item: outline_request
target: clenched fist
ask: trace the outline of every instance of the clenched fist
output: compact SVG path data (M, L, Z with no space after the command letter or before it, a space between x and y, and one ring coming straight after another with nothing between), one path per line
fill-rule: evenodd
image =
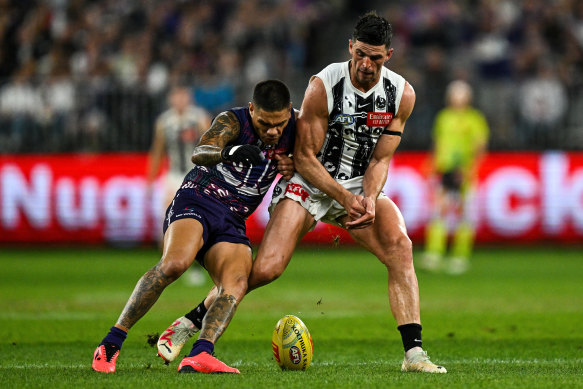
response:
M263 153L260 148L254 145L237 145L233 146L228 146L224 148L221 152L221 156L223 160L231 162L240 162L251 165L257 165L265 160Z

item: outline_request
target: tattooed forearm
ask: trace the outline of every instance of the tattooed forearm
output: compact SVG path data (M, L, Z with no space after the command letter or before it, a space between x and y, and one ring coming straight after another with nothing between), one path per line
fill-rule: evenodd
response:
M232 112L228 111L220 114L216 117L211 126L202 136L199 145L195 147L191 159L194 164L206 166L214 165L222 161L221 156L221 151L230 141L234 140L238 137L240 130L240 124L236 116Z
M168 277L160 270L158 264L141 277L125 306L117 322L117 324L129 329L142 317L147 313L152 306L158 299L162 292L173 280Z
M237 299L231 295L221 294L210 307L203 320L200 338L207 339L214 343L222 335L232 318L238 305Z

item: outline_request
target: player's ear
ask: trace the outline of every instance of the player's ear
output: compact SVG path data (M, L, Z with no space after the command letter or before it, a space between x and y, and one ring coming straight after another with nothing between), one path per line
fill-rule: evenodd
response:
M349 52L352 56L353 50L353 44L352 39L349 39Z
M387 54L385 61L386 62L392 57L394 50L395 49L392 48L388 49Z
M254 103L250 102L249 101L248 106L250 114L253 114L254 108L253 104Z

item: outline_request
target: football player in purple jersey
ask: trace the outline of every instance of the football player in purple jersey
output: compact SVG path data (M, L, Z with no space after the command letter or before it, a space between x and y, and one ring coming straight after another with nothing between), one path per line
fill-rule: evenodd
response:
M148 312L166 287L178 278L197 260L208 272L216 286L214 302L209 306L199 337L188 357L184 358L178 368L180 372L225 373L239 373L238 369L230 367L213 356L214 344L226 329L247 289L247 283L252 265L252 253L246 231L245 219L257 208L278 173L290 179L294 169L293 162L288 156L294 148L296 112L292 109L289 90L286 85L276 80L268 80L256 84L251 102L245 108L234 108L218 115L193 151L192 161L195 165L187 175L166 212L164 223L164 246L161 260L141 277L117 321L94 352L92 367L96 371L110 373L115 371L118 355L128 332L136 322Z

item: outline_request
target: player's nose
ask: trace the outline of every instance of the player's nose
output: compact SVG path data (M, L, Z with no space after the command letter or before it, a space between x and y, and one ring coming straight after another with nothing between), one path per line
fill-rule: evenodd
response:
M371 67L372 63L371 59L368 57L364 57L362 63L364 68L369 69Z

